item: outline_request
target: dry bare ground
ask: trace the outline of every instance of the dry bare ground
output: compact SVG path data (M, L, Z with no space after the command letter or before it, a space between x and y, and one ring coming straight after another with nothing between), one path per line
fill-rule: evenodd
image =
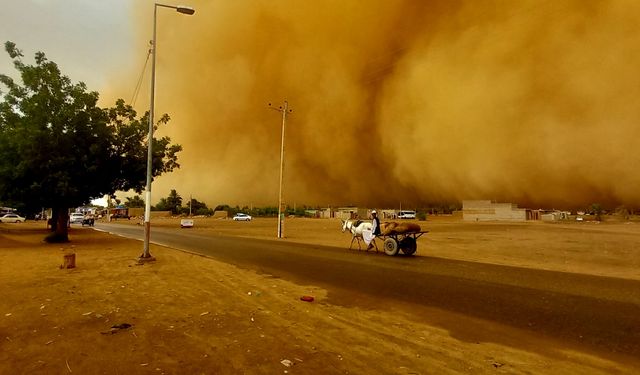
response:
M154 245L150 248L158 261L139 265L135 261L142 243L75 226L68 245L43 244L43 223L1 224L0 225L0 374L28 373L41 374L218 374L237 373L260 374L413 374L504 373L565 374L631 373L638 368L593 354L555 346L539 337L531 338L527 333L483 321L474 322L510 334L513 342L533 340L518 347L454 337L448 331L426 324L418 317L389 308L384 311L331 305L324 299L328 292L311 285L297 285L282 279L259 274L206 258ZM640 280L640 234L635 223L502 224L494 223L464 223L449 216L420 223L431 232L419 240L417 256L432 256ZM340 232L338 220L291 219L285 223L286 241L347 247L351 237ZM195 232L263 238L275 238L275 220L265 219L242 224L226 220L196 219ZM77 269L59 269L64 254L74 252L77 256ZM178 226L177 219L154 220L153 226ZM300 301L302 295L315 296L315 302Z

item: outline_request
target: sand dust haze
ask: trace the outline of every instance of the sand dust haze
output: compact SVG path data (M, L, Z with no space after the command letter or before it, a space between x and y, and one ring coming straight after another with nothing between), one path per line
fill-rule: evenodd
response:
M592 203L637 205L640 185L638 140L640 131L640 1L352 1L204 0L187 2L197 10L192 18L161 9L158 20L157 111L170 113L174 121L166 133L184 146L181 171L160 178L154 186L155 197L163 196L171 187L209 203L270 204L277 203L281 120L280 113L268 109L268 102L279 106L286 98L294 111L287 119L284 194L288 204L365 204L373 206L393 206L468 199L491 199L531 206L585 206ZM136 2L135 22L152 17L153 2ZM151 32L150 20L139 26L142 52Z

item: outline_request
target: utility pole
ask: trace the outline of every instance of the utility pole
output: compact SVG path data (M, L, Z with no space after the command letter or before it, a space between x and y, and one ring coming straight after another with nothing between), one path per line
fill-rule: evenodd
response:
M284 106L279 106L278 108L272 107L272 103L269 103L270 108L274 110L278 111L282 113L282 122L281 141L280 164L279 187L278 215L278 219L277 238L283 238L283 227L284 221L283 202L282 198L283 192L283 178L285 142L285 131L286 117L288 113L292 113L292 111L288 106L288 102L286 99L284 102Z
M151 224L150 220L151 212L151 191L153 176L152 177L153 152L152 147L153 143L154 121L155 92L156 70L157 40L157 13L158 7L168 8L173 9L182 14L192 15L196 12L192 7L176 6L154 3L153 30L153 38L151 42L151 51L153 55L151 73L150 98L150 104L147 143L147 160L146 179L145 196L144 233L143 252L138 259L138 262L155 261L155 257L150 254L150 236Z

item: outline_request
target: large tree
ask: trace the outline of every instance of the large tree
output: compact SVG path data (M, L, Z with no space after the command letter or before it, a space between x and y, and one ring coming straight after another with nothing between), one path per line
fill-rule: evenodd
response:
M29 209L52 208L54 219L52 223L54 234L47 238L57 241L68 241L67 222L69 208L88 203L91 199L114 193L119 190L133 190L140 192L144 188L146 176L147 142L149 112L139 118L132 107L118 100L113 108L104 109L97 106L99 93L87 90L85 83L74 83L42 52L35 53L35 65L23 63L23 55L13 42L5 42L5 49L11 58L22 82L18 83L8 75L0 74L0 83L5 86L0 103L0 199L21 202ZM176 157L182 146L171 144L168 137L153 140L152 175L156 176L179 167ZM156 125L165 124L170 118L163 114Z
M183 213L188 213L191 211L192 214L199 215L211 215L213 214L213 210L207 207L206 203L205 202L201 202L194 198L191 198L186 207L183 208Z
M145 203L141 196L140 195L136 195L132 197L126 197L126 202L125 204L127 208L138 208L145 207Z
M161 211L171 211L175 215L179 214L181 210L182 204L182 198L175 189L172 189L168 197L160 199L159 203L155 206L156 210Z

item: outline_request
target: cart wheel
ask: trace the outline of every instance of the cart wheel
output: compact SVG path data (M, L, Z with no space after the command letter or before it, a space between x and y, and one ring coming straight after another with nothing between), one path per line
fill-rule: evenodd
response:
M412 255L416 252L417 248L417 244L415 239L411 237L406 237L400 241L399 246L403 253L407 255Z
M399 249L398 242L393 238L388 238L384 240L384 253L390 256L393 256L397 254Z

